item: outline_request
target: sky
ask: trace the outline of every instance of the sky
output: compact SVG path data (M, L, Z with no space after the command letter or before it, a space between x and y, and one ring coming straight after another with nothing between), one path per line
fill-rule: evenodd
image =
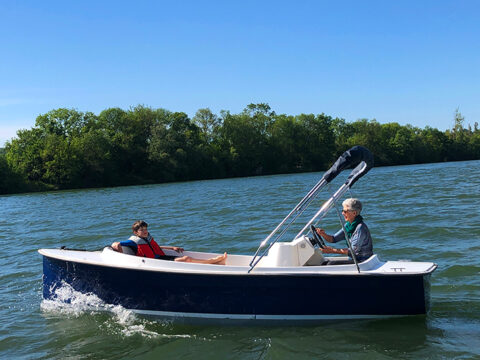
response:
M203 1L47 1L12 1L0 1L0 147L16 135L17 130L33 128L37 115L62 107L97 113L111 107L129 108L140 104L156 108L185 112L192 117L198 109L209 108L217 115L222 109L239 114L249 103L268 103L277 114L297 115L302 113L325 114L351 122L360 119L375 119L381 123L395 122L421 127L431 126L443 131L453 126L454 113L457 107L465 118L465 125L480 122L480 2L475 0L329 1L263 1L259 0Z

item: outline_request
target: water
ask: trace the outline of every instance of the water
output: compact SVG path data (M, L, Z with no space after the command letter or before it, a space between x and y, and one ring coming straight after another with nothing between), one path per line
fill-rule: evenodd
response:
M180 357L186 359L408 359L480 359L480 209L480 161L454 163L375 168L354 186L352 194L364 200L364 217L372 233L375 251L383 259L437 262L439 267L432 277L430 314L424 316L368 321L331 322L313 326L204 326L182 325L141 317L121 307L104 303L93 294L81 294L66 286L59 290L57 301L42 301L41 290L42 260L36 249L62 246L95 249L130 236L130 225L137 219L147 220L150 231L161 244L179 245L194 250L252 254L260 242L318 180L322 174L314 173L103 189L27 194L0 197L0 358L51 359L151 359ZM331 232L339 227L337 215L332 211L320 225ZM320 298L310 304L292 304L292 306L322 306ZM66 298L73 298L71 305L61 302Z

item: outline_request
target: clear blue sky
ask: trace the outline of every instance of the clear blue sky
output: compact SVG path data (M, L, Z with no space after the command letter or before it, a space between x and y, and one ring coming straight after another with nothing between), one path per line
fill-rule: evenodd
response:
M480 120L480 1L387 1L249 1L86 1L5 1L0 3L0 147L21 128L32 128L37 116L55 108L64 107L97 113L109 107L128 108L139 104L185 112L192 117L199 108L208 107L216 113L223 109L236 113L252 102L267 102L276 112L294 115L302 113L322 113L352 121L362 118L375 119L381 123L396 122L420 127L431 126L443 130L452 127L454 110L459 107L467 125Z

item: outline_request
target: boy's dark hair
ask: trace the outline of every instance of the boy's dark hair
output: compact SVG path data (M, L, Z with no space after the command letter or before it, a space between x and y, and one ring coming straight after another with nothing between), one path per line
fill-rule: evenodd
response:
M145 221L141 220L139 220L133 223L135 224L132 225L132 229L134 232L138 231L139 228L143 227L147 228L148 226L148 225Z

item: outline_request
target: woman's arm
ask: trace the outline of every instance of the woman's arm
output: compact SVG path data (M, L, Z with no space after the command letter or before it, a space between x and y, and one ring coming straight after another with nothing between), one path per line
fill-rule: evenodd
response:
M324 230L325 229L317 228L316 229L317 233L325 239L326 241L330 242L334 242L334 236L330 235L327 234Z
M338 249L330 247L326 247L320 250L324 253L339 254L344 255L348 255L348 249Z

